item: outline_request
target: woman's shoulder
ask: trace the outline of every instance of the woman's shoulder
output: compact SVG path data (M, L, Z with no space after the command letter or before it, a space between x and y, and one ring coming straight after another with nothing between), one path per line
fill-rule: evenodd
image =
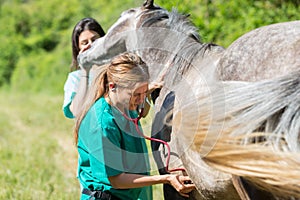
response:
M82 126L88 127L88 129L92 130L99 129L103 129L103 128L111 126L113 121L113 117L110 113L110 108L103 102L102 98L100 98L92 105L86 114L82 122Z
M74 83L72 84L79 82L80 78L80 72L79 70L75 70L77 71L70 72L68 75L66 82L66 84L69 83Z
M113 137L120 138L120 130L118 125L116 122L115 117L113 113L112 108L106 101L102 96L101 98L96 101L93 107L93 111L96 115L97 127L97 129L100 129L103 135L111 138Z
M112 112L112 108L111 107L106 101L104 97L100 97L95 103L93 107L95 113L97 113L97 120L101 125L102 127L106 127L115 126L114 119L115 118Z
M77 71L73 71L68 74L68 77L79 78L80 72L80 70L75 70Z

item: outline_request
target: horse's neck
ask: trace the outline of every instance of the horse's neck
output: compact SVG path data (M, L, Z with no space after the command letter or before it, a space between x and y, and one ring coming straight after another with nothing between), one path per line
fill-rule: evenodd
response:
M216 45L196 43L196 44L187 47L184 52L185 56L186 63L180 64L183 68L182 70L183 78L187 80L191 81L191 86L197 86L197 84L202 84L201 82L206 81L204 82L213 81L216 79L218 79L218 77L216 77L216 68L218 64L219 60L221 56L224 51L224 48Z
M165 77L168 78L164 80L168 87L172 87L174 83L180 81L183 76L202 73L209 70L209 75L214 74L214 70L215 62L218 60L220 53L223 49L217 46L212 47L206 44L203 44L185 34L172 31L165 29L152 27L151 29L144 28L137 30L135 35L136 41L128 43L133 46L128 49L135 50L149 66L150 80L152 82L158 82Z

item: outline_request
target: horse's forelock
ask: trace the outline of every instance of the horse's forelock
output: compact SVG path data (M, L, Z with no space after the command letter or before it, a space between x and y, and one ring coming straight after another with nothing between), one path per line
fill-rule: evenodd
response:
M160 8L161 9L146 10L140 13L139 15L139 19L137 23L137 27L153 27L164 26L169 29L175 31L185 34L199 42L200 42L201 39L197 29L192 23L188 17L190 16L188 15L184 15L179 13L176 9L172 9L171 13L164 9ZM161 23L163 21L166 23Z
M166 10L162 9L156 9L152 10L144 10L144 11L140 13L139 18L137 23L137 27L149 27L153 26L157 22L168 18L168 12Z

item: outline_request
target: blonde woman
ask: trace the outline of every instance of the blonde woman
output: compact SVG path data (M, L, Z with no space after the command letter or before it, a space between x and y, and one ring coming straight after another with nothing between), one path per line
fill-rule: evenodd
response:
M184 184L185 181L190 182L190 177L172 174L162 175L149 175L150 168L148 154L144 137L142 135L142 130L137 126L138 122L132 119L137 119L137 106L143 103L148 91L148 80L149 78L148 69L144 62L137 55L130 53L123 53L115 58L107 65L102 68L92 84L86 104L77 119L75 127L75 139L78 149L79 156L78 167L78 178L83 188L81 199L116 199L133 200L140 199L145 200L152 199L151 185L157 184L168 183L174 187L182 196L188 197L188 193L195 188L194 184Z

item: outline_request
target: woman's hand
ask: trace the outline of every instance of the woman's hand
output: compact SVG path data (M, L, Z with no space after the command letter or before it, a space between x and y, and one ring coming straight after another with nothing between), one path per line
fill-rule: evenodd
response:
M90 69L91 71L92 66L88 65L83 66L79 65L80 69L82 69L84 72L85 77L86 75L88 76L89 74ZM84 51L88 50L91 46L91 44L89 44L81 48L78 55L82 54Z
M195 189L195 185L191 182L191 179L187 176L178 175L174 174L170 174L172 175L169 175L168 180L169 184L173 186L179 193L180 195L185 197L189 197L188 193Z
M84 46L80 49L79 54L80 54L85 51L91 47L91 44L89 44Z

